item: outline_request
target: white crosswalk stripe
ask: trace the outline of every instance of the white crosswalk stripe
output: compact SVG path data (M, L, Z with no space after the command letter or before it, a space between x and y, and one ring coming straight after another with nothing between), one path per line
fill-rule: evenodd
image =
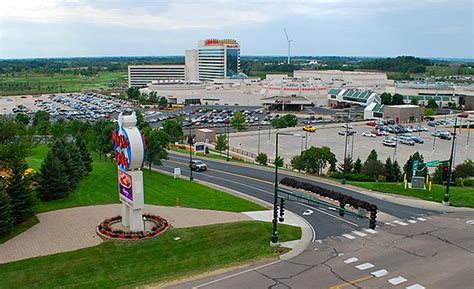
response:
M356 231L352 231L353 234L363 237L368 235L362 232Z
M381 277L388 274L388 271L384 269L383 269L369 273L375 277Z
M360 270L364 270L375 267L376 266L370 263L365 263L355 266L356 268Z
M350 257L352 258L349 258L345 260L344 259L344 263L348 264L358 261L358 258L354 257Z
M408 280L403 277L399 276L398 277L392 278L388 280L389 283L393 285L397 285L407 281Z
M408 220L408 222L414 224L418 222L414 220Z
M422 221L426 221L426 219L421 217L418 217L417 220Z
M348 234L343 234L342 236L346 238L351 240L357 238L353 236Z
M425 289L425 288L424 286L417 284L412 285L405 288L407 289Z
M408 224L399 220L396 220L392 222L403 226L407 226Z
M376 230L370 229L364 229L364 231L369 233L371 234L375 234L378 232Z

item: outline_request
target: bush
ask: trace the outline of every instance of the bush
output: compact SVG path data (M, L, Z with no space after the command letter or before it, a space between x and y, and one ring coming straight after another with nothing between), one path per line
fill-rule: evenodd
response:
M372 182L374 181L373 177L358 173L352 173L344 175L342 172L334 172L336 173L332 173L330 176L336 179L342 179L343 177L347 180L351 181L364 182Z
M268 160L268 156L264 153L260 153L255 159L255 161L261 165L265 165L266 167Z

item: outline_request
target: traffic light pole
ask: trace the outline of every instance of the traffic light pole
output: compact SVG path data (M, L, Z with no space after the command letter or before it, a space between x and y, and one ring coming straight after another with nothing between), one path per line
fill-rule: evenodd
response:
M457 122L457 118L455 118L454 133L452 142L451 151L449 162L448 174L447 178L446 189L445 194L443 199L442 204L446 206L449 206L449 191L451 180L452 170L452 166L454 151L456 135Z
M276 131L275 159L274 163L275 167L274 184L274 188L273 217L272 224L273 222L273 228L271 241L270 245L273 246L278 246L278 237L277 226L278 218L277 220L278 214L278 182L278 162L277 164L278 156L278 139L279 133L277 132Z
M188 143L189 145L189 161L190 177L190 181L193 181L193 171L191 166L192 162L192 150L193 142L191 133L191 129L189 129Z

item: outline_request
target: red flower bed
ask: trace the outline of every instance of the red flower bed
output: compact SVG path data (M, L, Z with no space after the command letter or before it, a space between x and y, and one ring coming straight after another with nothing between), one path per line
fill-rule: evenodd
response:
M143 231L126 231L118 229L112 229L111 225L122 222L122 217L120 216L113 217L105 220L97 226L97 230L96 231L99 236L104 239L115 240L139 240L155 238L165 232L169 227L169 225L167 221L161 217L149 214L143 214L144 220L154 223L153 227L151 229Z

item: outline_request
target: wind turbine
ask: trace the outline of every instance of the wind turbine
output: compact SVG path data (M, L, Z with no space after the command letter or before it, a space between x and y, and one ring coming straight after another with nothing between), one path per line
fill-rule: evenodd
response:
M286 28L284 28L284 33L285 33L288 45L288 53L287 64L290 64L290 52L291 42L294 40L290 40L286 30Z

